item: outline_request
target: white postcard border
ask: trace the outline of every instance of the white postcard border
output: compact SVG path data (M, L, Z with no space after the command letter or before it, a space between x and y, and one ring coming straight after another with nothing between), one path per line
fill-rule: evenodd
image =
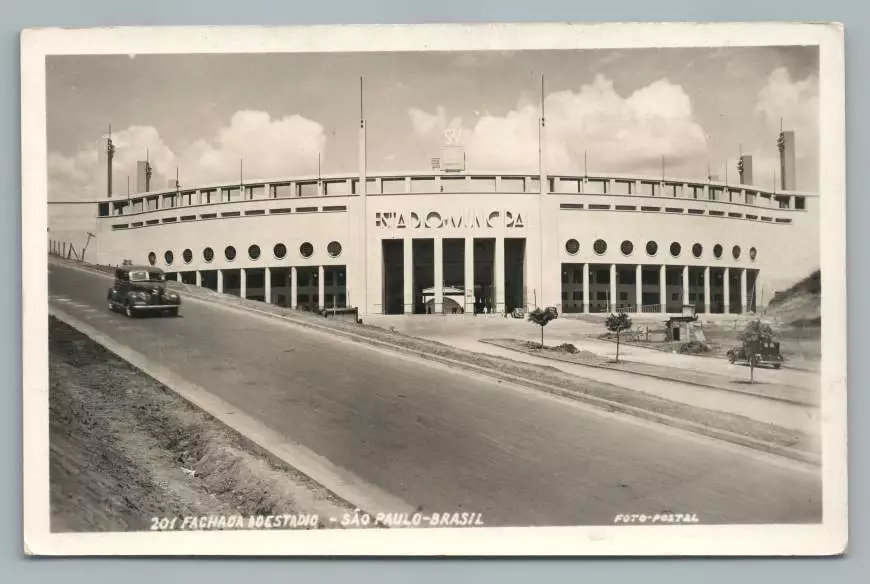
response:
M25 553L41 555L214 555L464 556L687 555L825 555L843 552L847 539L846 422L846 311L844 47L842 26L835 24L769 23L613 23L605 24L479 24L280 27L145 27L27 30L22 35L22 291L24 522ZM811 525L640 526L404 529L354 530L57 534L49 531L48 431L47 216L45 56L49 55L210 53L510 50L744 46L817 45L820 49L820 189L825 195L820 209L822 301L822 386L823 524Z

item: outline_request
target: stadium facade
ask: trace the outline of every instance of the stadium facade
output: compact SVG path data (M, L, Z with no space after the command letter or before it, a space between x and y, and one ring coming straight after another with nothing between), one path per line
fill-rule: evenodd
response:
M151 189L149 163L139 166L145 191L126 197L109 196L93 204L97 226L93 245L98 263L112 265L128 261L158 266L180 281L271 303L310 310L337 307L358 307L360 314L500 314L520 308L555 306L562 312L611 312L677 313L688 303L701 313L741 313L758 311L763 303L763 278L781 274L796 249L812 248L818 229L818 195L794 190L794 134L783 133L778 142L782 172L777 188L767 189L752 185L750 157L741 157L739 182L682 180L659 177L466 172L462 165L415 173L367 173L365 122L360 120L359 171L351 175L298 176L181 188L177 183L162 190ZM113 148L109 139L108 162L110 174Z

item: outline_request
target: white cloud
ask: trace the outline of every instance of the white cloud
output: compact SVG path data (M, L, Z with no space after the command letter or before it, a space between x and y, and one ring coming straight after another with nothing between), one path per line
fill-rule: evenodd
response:
M588 152L589 172L644 173L659 173L662 155L665 155L670 175L693 173L705 167L706 135L694 118L690 99L681 86L659 80L626 96L619 95L610 80L599 75L592 83L582 86L579 91L562 91L549 94L545 100L547 147L546 170L555 173L583 172L584 153ZM469 127L463 127L461 141L466 150L469 169L483 169L497 171L537 169L539 109L536 104L521 103L504 116L482 115ZM442 107L433 114L415 109L409 111L415 131L424 140L442 141L447 119Z
M169 179L174 179L177 165L182 186L233 180L239 176L239 160L244 159L244 177L249 178L267 178L292 174L315 173L317 168L318 152L325 153L325 133L320 123L295 115L273 120L266 112L240 111L233 115L228 126L220 128L212 139L195 141L179 153L174 152L165 144L156 128L149 126L133 126L113 133L113 142L116 147L113 168L113 192L117 195L126 195L128 175L132 192L136 189L136 162L145 159L146 151L154 168L153 188L163 188ZM72 200L105 197L105 135L89 144L83 144L74 155L66 156L53 152L48 155L49 200Z

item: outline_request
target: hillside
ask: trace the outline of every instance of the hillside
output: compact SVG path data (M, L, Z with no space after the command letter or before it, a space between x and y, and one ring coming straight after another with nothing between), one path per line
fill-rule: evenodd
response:
M820 326L820 310L821 290L820 271L816 270L811 274L784 291L778 292L766 307L765 314L775 318L788 325L795 326Z

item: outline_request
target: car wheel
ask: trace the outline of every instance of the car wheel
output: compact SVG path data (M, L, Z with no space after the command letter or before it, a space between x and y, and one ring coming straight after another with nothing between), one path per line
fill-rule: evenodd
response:
M131 307L128 303L127 305L126 303L124 312L127 317L133 318L133 312Z
M774 364L774 368L776 369L780 369L781 365L782 364Z
M107 307L109 311L114 312L115 309L114 304L110 298L107 302Z
M177 308L173 308L168 310L168 315L171 317L178 317L179 315L179 309Z

